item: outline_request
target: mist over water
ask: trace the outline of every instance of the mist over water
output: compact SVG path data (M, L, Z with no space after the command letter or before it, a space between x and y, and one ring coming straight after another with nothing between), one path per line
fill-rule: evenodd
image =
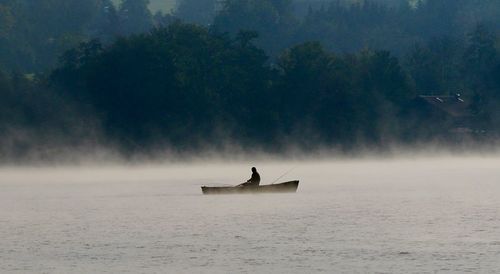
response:
M409 158L305 161L199 161L188 164L115 165L39 168L0 168L0 273L90 273L94 272L151 273L209 273L262 272L267 273L344 272L387 272L406 273L465 272L482 273L495 272L500 265L500 240L497 235L500 224L500 157L410 157ZM291 168L297 167L280 181L300 179L300 185L297 194L202 196L200 185L234 185L249 178L251 165L257 167L265 184L271 182Z
M0 273L344 273L498 273L500 258L500 149L500 0L241 0L0 0ZM258 168L263 184L300 179L299 191L295 194L203 196L200 187L237 185L249 179L252 165Z

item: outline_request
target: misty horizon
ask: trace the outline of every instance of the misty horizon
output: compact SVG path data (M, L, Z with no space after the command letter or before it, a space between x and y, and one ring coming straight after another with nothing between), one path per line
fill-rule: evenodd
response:
M0 273L463 273L498 273L500 257L500 56L500 0L25 0L0 0L0 247Z

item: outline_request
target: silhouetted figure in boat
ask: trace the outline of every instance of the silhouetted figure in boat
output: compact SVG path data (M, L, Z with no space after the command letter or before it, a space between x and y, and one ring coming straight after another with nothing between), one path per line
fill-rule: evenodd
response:
M252 174L251 178L244 183L239 185L240 186L259 186L260 180L260 176L255 167L252 167Z

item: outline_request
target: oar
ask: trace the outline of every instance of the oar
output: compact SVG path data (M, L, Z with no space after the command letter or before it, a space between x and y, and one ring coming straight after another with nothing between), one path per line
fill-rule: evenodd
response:
M296 168L298 166L296 166L292 168L279 177L270 184L273 184L286 175Z

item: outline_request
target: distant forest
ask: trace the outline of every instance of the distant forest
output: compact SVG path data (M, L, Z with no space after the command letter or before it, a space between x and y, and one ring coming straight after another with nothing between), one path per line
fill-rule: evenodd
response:
M292 146L307 150L330 146L345 151L367 148L383 149L395 144L408 146L436 142L449 145L494 142L500 135L500 0L335 1L295 0L179 0L172 13L150 12L148 0L0 0L0 159L6 161L27 158L34 154L49 158L64 149L107 146L127 155L152 152L167 147L179 152L194 152L205 149L222 149L228 145L279 153Z

